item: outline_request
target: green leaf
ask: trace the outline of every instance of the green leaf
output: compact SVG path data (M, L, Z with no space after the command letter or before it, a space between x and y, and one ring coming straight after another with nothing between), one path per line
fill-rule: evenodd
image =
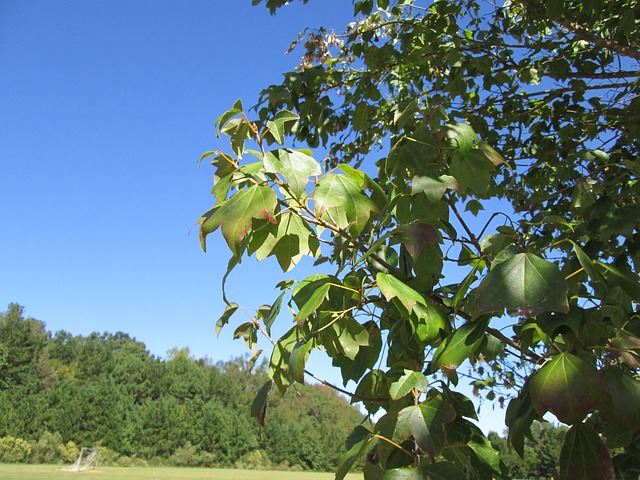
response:
M467 480L465 473L452 463L444 461L446 462L439 462L427 465L423 469L423 474L430 480Z
M282 291L276 300L272 305L267 316L264 317L264 321L267 333L267 334L271 336L271 328L276 319L280 312L281 308L282 301L286 291Z
M390 396L393 400L397 400L408 394L414 389L418 390L420 392L426 392L429 384L428 380L422 373L405 369L404 374L395 382L391 384L389 391Z
M441 177L435 178L424 176L414 176L411 185L411 194L415 195L423 192L430 201L439 201L447 190L452 189L459 189L457 181L454 177L447 175L442 175Z
M530 378L529 383L529 390L533 405L538 414L542 416L549 411L555 415L560 421L571 425L582 421L588 413L606 404L609 394L605 380L595 367L575 355L567 353L557 355Z
M216 134L218 137L220 132L227 122L233 117L242 113L243 109L242 101L239 98L234 104L233 108L228 110L218 117L219 118L215 121L215 125L217 128Z
M601 262L596 263L605 269L614 281L636 302L640 302L640 285L637 278L623 272L611 265Z
M448 372L456 370L465 360L481 346L488 321L479 321L473 322L467 322L448 336L442 344L437 349L432 361L430 370L433 374L438 369Z
M467 445L475 454L480 463L486 468L498 474L501 474L501 469L500 452L494 448L489 440L483 435L474 435L471 441L469 441Z
M257 418L261 426L265 426L266 413L268 400L268 396L270 392L273 385L273 380L268 380L260 389L257 394L252 403L251 410L251 416Z
M314 199L316 211L316 215L344 230L355 236L362 232L370 216L371 212L377 209L370 198L362 192L357 180L350 176L334 174L327 174L319 181L314 190Z
M593 282L595 288L603 289L604 292L606 292L606 281L604 278L596 268L594 263L576 243L569 239L568 240L572 245L577 258L580 264L585 271Z
M368 345L363 345L354 337L357 348L357 354L352 358L343 353L344 347L338 339L338 330L336 326L326 330L326 335L323 330L322 342L332 359L332 365L340 368L345 387L350 380L358 382L369 369L373 368L378 360L382 347L382 342L380 329L375 321L369 321L361 326L367 331L368 337ZM331 348L327 347L327 340L333 343L335 348ZM328 333L332 338L326 339Z
M399 412L395 431L395 435L399 440L403 441L411 437L413 437L420 448L426 452L433 456L439 455L443 448L445 443L445 437L444 424L452 422L456 416L455 410L449 405L438 398L434 397L429 399L421 405L415 405L404 408Z
M245 322L237 327L233 335L234 339L242 338L245 342L249 349L254 349L253 348L257 342L257 335L256 328L252 322Z
M287 272L297 265L304 256L316 257L320 250L319 241L314 231L304 220L294 213L287 211L278 216L278 224L268 224L254 234L249 243L248 250L250 254L255 250L257 260L260 261L270 256L274 255L283 271Z
M305 366L312 346L312 342L307 340L303 340L298 342L291 353L289 360L289 375L292 381L304 384Z
M560 456L560 480L614 480L613 464L608 450L598 434L585 425L579 424L574 426L567 432Z
M387 301L391 301L393 298L397 298L402 303L410 314L417 303L426 306L427 306L423 297L419 293L402 282L392 275L390 274L379 272L376 276L376 282L379 289Z
M527 382L516 398L512 398L507 408L505 416L505 423L508 428L508 440L520 456L524 458L524 449L525 437L534 440L530 429L533 421L540 418L534 409Z
M372 438L370 431L361 425L358 425L349 436L347 443L348 451L343 456L335 475L335 480L343 480L346 476L354 464L368 448Z
M299 311L293 319L300 324L316 311L323 303L326 299L330 289L332 278L322 275L313 275L304 280L294 289L292 298L299 307Z
M459 150L461 156L464 156L470 153L473 148L477 140L477 135L471 126L465 123L456 122L445 126L445 135L449 138L455 141Z
M439 338L442 332L446 332L449 326L449 322L447 317L439 308L432 306L424 306L421 304L416 304L412 310L417 317L418 321L415 329L415 333L420 343L426 345Z
M505 163L504 158L494 149L490 145L483 141L478 141L477 145L480 151L496 166L501 165L499 164Z
M279 339L274 347L270 360L269 369L269 375L273 380L275 384L278 388L281 394L284 394L291 383L290 377L288 373L289 367L289 360L292 352L295 347L305 336L296 325Z
M381 370L375 369L368 372L361 380L356 389L355 395L352 399L352 402L362 402L369 413L374 414L384 405L389 398L387 378Z
M353 128L357 131L361 131L365 129L370 120L369 109L368 105L365 103L358 103L354 111L352 120Z
M475 315L486 313L502 313L505 308L519 315L532 316L548 311L568 312L569 308L567 297L568 286L557 266L535 255L527 253L519 253L493 267L483 280L477 290L478 294Z
M385 471L380 480L423 480L424 478L421 470L416 468L396 468Z
M606 380L610 393L611 402L606 404L601 410L609 420L623 430L634 431L640 429L640 380L632 376L627 374L617 367L610 366L605 368L602 372Z
M278 112L273 120L267 122L267 127L277 143L281 145L284 143L285 128L285 124L299 120L299 116L296 114L287 110L283 110Z
M264 186L255 185L240 191L217 207L210 216L201 218L200 238L204 249L206 249L206 236L220 227L226 242L236 258L240 258L242 254L241 244L252 228L252 224L255 219L268 220L274 222L274 211L277 201L275 193L272 189Z
M216 336L218 336L223 327L228 324L230 317L238 310L239 306L236 302L227 304L223 313L216 323Z
M301 151L297 151L288 149L281 149L274 152L267 152L264 157L263 162L266 172L273 173L279 173L283 175L286 181L286 188L292 193L294 197L300 199L306 196L306 189L310 176L318 176L322 173L320 165L314 158Z
M211 163L216 169L214 173L214 185L212 189L212 193L216 199L216 205L220 205L225 200L230 188L234 173L237 171L237 167L232 158L224 154L220 154L213 159Z
M451 162L450 169L450 173L457 179L460 186L464 189L468 189L479 194L484 194L489 186L491 178L491 173L495 168L492 162L479 150L476 149L463 156L455 156Z

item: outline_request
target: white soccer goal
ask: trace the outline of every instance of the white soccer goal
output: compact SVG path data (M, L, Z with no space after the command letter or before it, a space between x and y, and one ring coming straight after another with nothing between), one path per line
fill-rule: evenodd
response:
M69 467L63 469L64 471L75 472L80 472L89 470L97 468L98 464L99 452L99 448L91 448L83 447L78 457L74 463Z

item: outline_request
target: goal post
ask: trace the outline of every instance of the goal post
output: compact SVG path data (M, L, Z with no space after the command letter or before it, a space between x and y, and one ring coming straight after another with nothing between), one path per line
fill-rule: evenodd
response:
M65 471L72 472L80 472L89 470L96 469L98 465L99 453L99 448L94 448L82 447L81 451L78 457L74 463L70 466L62 469Z

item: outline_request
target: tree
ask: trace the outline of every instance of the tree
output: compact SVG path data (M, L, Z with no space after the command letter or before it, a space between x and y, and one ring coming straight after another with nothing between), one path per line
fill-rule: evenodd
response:
M205 152L214 167L214 206L200 218L200 238L205 249L207 236L219 228L232 254L225 280L245 256L275 257L284 271L292 270L304 255L325 267L304 280L279 283L279 297L236 328L234 335L253 347L260 332L271 339L271 328L285 300L294 313L295 326L273 341L269 374L279 392L305 380L307 359L312 349L325 349L346 381L358 382L352 400L362 402L369 413L386 412L372 430L359 426L351 436L337 478L342 478L356 458L366 455L365 478L490 478L507 474L494 449L470 420L476 416L469 399L454 391L467 361L473 366L475 391L505 404L510 443L521 455L533 422L549 412L569 427L560 456L561 479L637 477L640 406L639 226L640 122L640 30L637 5L627 0L552 1L512 0L501 6L473 0L354 0L354 20L340 35L324 29L307 33L300 67L263 91L252 119L239 101L217 119L217 133L230 136L231 150ZM254 413L264 422L269 383L256 398ZM217 325L220 330L240 308L224 295L227 306ZM323 165L308 150L291 148L294 144L327 150ZM272 14L287 1L266 0Z
M508 447L506 439L502 438L495 432L489 432L489 438L493 446L500 451L501 459L505 462L514 478L527 479L545 479L558 478L560 452L564 436L566 432L566 428L558 428L548 423L534 422L531 429L532 439L525 439L524 455L521 457Z
M39 390L42 386L42 381L49 372L47 353L44 347L50 334L46 332L44 323L32 318L24 318L24 308L17 304L13 303L8 306L7 312L0 313L0 389L7 388L11 386L19 386L33 393Z

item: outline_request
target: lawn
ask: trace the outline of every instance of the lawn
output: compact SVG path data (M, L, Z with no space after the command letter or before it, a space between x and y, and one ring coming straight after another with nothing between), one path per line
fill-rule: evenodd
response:
M335 478L333 473L294 472L284 471L257 471L226 469L189 468L161 467L100 467L96 470L84 472L66 472L61 470L62 466L54 465L40 465L0 464L0 480L55 480L62 479L69 480L74 478L81 477L85 480L95 479L104 480L118 479L129 480L169 480L174 479L197 480L203 479L214 480L329 480ZM353 480L362 478L360 474L349 474L346 479Z

